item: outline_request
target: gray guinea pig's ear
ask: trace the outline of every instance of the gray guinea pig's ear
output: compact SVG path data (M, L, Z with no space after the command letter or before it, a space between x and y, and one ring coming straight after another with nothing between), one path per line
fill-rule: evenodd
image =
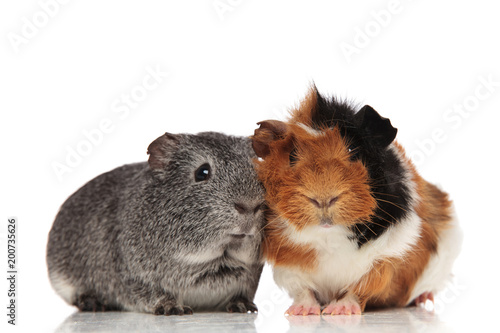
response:
M168 133L164 134L152 142L148 147L147 153L150 155L148 161L149 165L152 170L159 171L164 169L169 163L171 159L172 154L177 148L179 144L179 139L178 135Z

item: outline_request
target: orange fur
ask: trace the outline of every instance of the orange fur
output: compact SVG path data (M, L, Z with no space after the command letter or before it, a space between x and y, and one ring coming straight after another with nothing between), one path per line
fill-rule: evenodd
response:
M317 92L315 86L312 86L309 90L305 98L301 102L298 108L292 110L292 117L291 122L300 123L307 125L310 125L311 121L311 115L315 108L317 103Z
M263 243L263 252L264 256L268 262L275 266L290 267L297 267L305 271L314 271L317 267L317 254L315 250L306 245L299 245L294 243L287 237L283 233L282 226L278 225L276 220L271 220L268 224L265 229L266 236Z

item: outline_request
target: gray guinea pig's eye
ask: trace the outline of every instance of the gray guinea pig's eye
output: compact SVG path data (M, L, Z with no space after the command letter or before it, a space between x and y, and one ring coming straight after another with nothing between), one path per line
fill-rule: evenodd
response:
M211 174L211 169L209 164L207 163L206 163L201 166L195 171L195 181L198 182L208 180Z

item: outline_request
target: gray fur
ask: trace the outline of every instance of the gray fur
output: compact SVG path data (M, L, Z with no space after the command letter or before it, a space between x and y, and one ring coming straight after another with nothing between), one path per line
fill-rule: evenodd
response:
M264 189L258 181L252 162L254 155L249 139L229 136L218 133L209 132L196 135L166 133L149 146L149 162L125 165L96 177L68 198L61 208L50 231L47 249L47 264L52 285L65 300L83 310L125 310L163 314L190 314L193 310L217 310L226 309L231 312L243 312L257 310L252 302L263 266L260 255L261 231L264 221L262 208ZM212 174L208 180L196 182L194 176L196 169L209 162Z

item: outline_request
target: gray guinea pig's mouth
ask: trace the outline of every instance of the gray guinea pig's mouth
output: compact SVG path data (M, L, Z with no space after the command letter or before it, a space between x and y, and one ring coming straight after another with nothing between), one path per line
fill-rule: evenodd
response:
M252 237L252 235L246 234L230 234L230 236L234 239L242 239L246 237Z

